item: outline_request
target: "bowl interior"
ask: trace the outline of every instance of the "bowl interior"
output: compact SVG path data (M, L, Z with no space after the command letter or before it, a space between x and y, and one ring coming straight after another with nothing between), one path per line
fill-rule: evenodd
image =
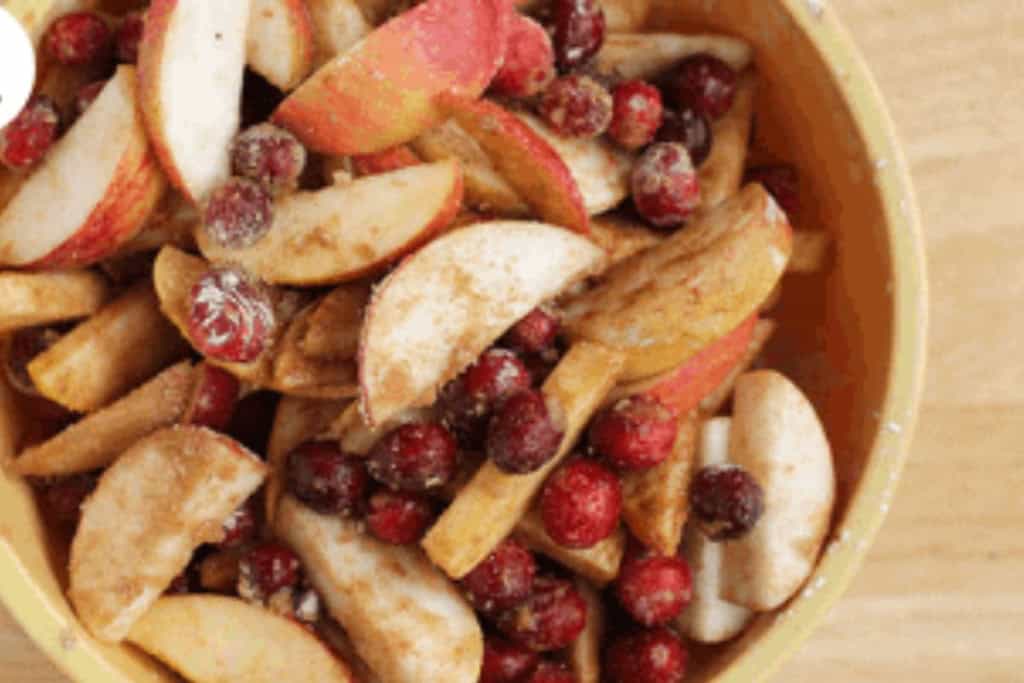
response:
M716 30L741 35L754 44L761 82L754 146L755 160L793 162L800 170L802 207L792 221L800 229L826 229L836 241L834 265L824 276L788 276L780 304L773 314L782 323L767 352L767 364L785 371L809 394L825 421L835 454L839 481L839 498L832 541L818 570L800 597L778 615L763 616L746 636L714 652L695 650L693 681L747 682L764 679L807 634L845 587L882 520L905 453L921 381L924 327L923 259L909 183L886 116L870 77L830 12L818 17L813 3L800 0L657 0L649 18L650 29ZM104 646L89 638L75 620L63 596L63 561L46 534L27 487L11 475L0 473L0 595L29 633L70 675L90 683L121 683L177 680L163 669L128 648ZM14 396L0 383L0 460L11 459L21 428Z

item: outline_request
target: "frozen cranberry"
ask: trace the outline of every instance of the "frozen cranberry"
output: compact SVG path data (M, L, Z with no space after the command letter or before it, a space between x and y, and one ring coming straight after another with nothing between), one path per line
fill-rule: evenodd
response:
M616 582L616 594L622 607L639 623L647 627L666 624L679 615L692 598L692 579L690 569L686 561L680 557L666 557L649 554L627 559L624 563Z
M706 466L696 474L690 486L690 506L695 519L702 531L712 540L719 541L736 539L745 535L756 525L763 513L764 507L763 492L759 484L747 471L736 465Z
M558 348L554 347L538 354L531 353L525 354L520 358L530 373L533 385L536 386L541 386L550 375L559 362L562 354Z
M576 679L573 673L564 663L545 660L540 663L532 674L525 681L525 683L576 683Z
M499 637L489 636L485 639L482 669L478 683L521 683L537 667L538 661L537 654L521 646Z
M686 59L677 66L671 78L673 88L677 103L682 106L691 106L713 119L718 119L731 109L735 93L737 77L735 72L728 64L709 54L699 54Z
M211 194L204 211L203 226L206 235L218 246L234 249L243 249L256 243L265 235L272 225L273 212L271 195L256 182L243 178L232 178L214 190Z
M397 545L406 545L418 542L434 519L433 502L419 494L381 490L372 495L369 501L367 516L367 524L370 531L380 540Z
M290 133L269 123L264 123L249 128L238 135L232 144L231 153L233 172L237 175L259 183L264 189L276 195L295 188L306 164L307 152L300 142Z
M450 432L440 424L426 422L405 424L389 432L375 444L368 457L367 466L371 477L393 489L417 492L442 487L453 478L457 465L457 445Z
M231 514L223 523L224 537L218 545L222 548L235 548L246 544L255 537L257 530L257 524L254 510L251 503L245 503Z
M79 89L74 98L74 108L76 116L81 116L92 104L106 85L107 81L102 80L87 84Z
M578 549L591 547L609 536L618 526L622 504L621 486L618 477L604 466L590 460L577 460L562 468L549 478L544 487L541 500L541 511L546 531L555 542L565 547Z
M613 101L613 116L609 131L610 137L621 146L630 150L640 149L651 142L662 124L663 116L663 106L660 91L652 85L642 80L632 80L621 83L615 87L612 93Z
M544 577L540 577L535 580L533 593L521 605L505 611L498 617L498 627L503 633L514 641L532 650L539 652L557 650L568 646L579 636L585 626L587 615L587 604L571 581Z
M299 581L300 560L292 550L277 543L270 542L255 547L246 552L239 561L238 595L249 601L262 602L281 589L296 587Z
M607 90L595 80L587 76L575 74L556 79L544 93L538 106L540 114L554 131L564 137L590 138L602 134L608 127L612 120L613 100Z
M326 514L352 514L360 509L369 484L368 474L361 459L344 454L335 442L309 442L300 446L289 455L286 474L288 490L300 500L319 512Z
M757 166L746 171L744 182L760 182L788 214L794 214L799 208L799 180L796 168L788 164Z
M67 65L82 65L99 61L108 56L111 45L112 33L103 18L93 12L75 12L60 17L50 25L43 38L43 44L47 53L57 62Z
M553 40L557 63L560 69L569 71L585 63L599 51L604 42L606 27L605 17L602 9L597 0L555 0L552 8L554 24Z
M219 360L244 363L257 359L269 345L276 325L275 311L267 288L239 269L227 267L211 270L197 281L190 293L189 337L201 353Z
M219 430L225 430L229 425L239 398L241 389L239 380L230 373L208 363L201 363L197 370L197 378L193 387L191 399L182 420L183 424L200 425Z
M95 488L98 481L96 476L91 474L80 474L70 476L45 484L40 491L42 507L51 518L61 523L76 524L79 518L82 504Z
M540 392L531 390L521 392L509 398L497 410L490 421L486 441L486 455L504 472L523 474L537 470L549 461L557 452L565 432L558 426L550 413L544 397Z
M116 54L119 62L133 64L137 62L140 43L144 32L144 18L142 13L136 12L125 16L122 20L115 35Z
M665 627L640 632L623 637L615 641L608 650L606 660L606 670L612 683L680 683L685 679L688 655L678 636Z
M33 380L27 369L30 362L40 354L48 349L60 339L61 335L59 331L50 327L37 327L18 330L10 339L6 350L5 369L7 378L11 385L20 392L33 395L38 393Z
M14 170L28 169L40 161L56 140L60 127L60 114L54 102L46 96L33 95L16 118L0 131L0 162Z
M589 429L590 444L602 455L618 467L638 469L651 467L665 460L671 452L678 430L677 420L665 406L655 398L640 394L623 399L599 413L592 422Z
M512 352L504 349L491 349L486 352L460 376L447 385L442 392L440 402L445 423L453 429L467 446L474 446L481 442L486 428L487 419L495 408L511 395L530 388L531 376L522 361Z
M420 164L420 160L407 145L399 145L375 153L351 156L352 165L356 173L361 176L385 173Z
M689 153L692 164L696 167L704 163L710 154L713 142L713 134L711 124L706 116L691 107L683 107L677 111L670 110L665 112L664 121L658 132L657 139L662 142L670 142L682 144Z
M542 26L533 20L518 13L514 13L510 28L507 46L503 65L491 83L492 90L495 94L518 98L531 97L543 91L555 77L554 52L551 38Z
M462 586L472 604L480 611L486 614L491 614L514 607L522 603L530 594L533 587L536 570L536 562L534 556L520 543L512 539L506 539L489 555L462 579Z
M505 335L505 342L513 348L526 353L541 353L553 347L560 330L560 322L557 316L542 307L537 307L514 325Z
M657 227L668 228L680 225L696 210L700 202L700 188L699 181L685 146L677 143L656 143L648 148L633 167L631 179L631 188L633 200L637 209L648 222Z

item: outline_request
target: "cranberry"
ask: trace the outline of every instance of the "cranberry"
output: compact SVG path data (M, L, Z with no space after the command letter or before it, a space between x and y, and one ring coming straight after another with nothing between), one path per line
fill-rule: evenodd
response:
M529 371L534 386L541 386L550 375L559 362L562 355L558 348L552 348L542 353L536 354L525 354L520 358Z
M502 612L498 618L498 627L503 633L514 641L537 652L557 650L568 646L579 636L585 625L587 617L587 604L576 588L570 581L540 576L534 583L534 590L524 603L514 608Z
M623 399L598 414L591 424L589 430L590 444L601 454L618 467L638 469L651 467L664 461L670 455L679 428L676 418L658 399L640 394Z
M698 208L700 201L700 186L686 147L677 143L656 143L648 148L634 166L631 178L631 189L634 203L637 209L649 223L657 227L667 228L681 225Z
M692 579L690 569L686 561L680 557L666 557L650 554L626 559L616 582L616 594L620 603L633 619L645 626L665 625L679 615L692 598Z
M541 498L541 511L546 531L555 542L565 547L578 549L591 547L611 535L618 526L622 504L622 492L618 477L604 466L590 460L577 460L567 465L554 474L546 483Z
M407 145L398 145L379 152L351 157L352 165L356 173L361 176L385 173L420 164L420 160Z
M255 182L242 178L232 178L214 190L211 194L205 209L203 219L203 228L208 237L219 246L232 249L241 249L251 246L260 240L271 228L273 216L272 201L270 194Z
M28 169L40 161L56 140L60 127L60 115L55 103L46 96L33 95L16 118L0 131L0 162L14 170Z
M531 390L521 392L509 398L498 409L490 420L486 442L486 455L502 470L509 473L525 474L539 469L556 455L565 431L554 423L544 397L540 392Z
M51 347L61 338L60 332L50 327L36 327L18 330L10 339L7 351L5 368L8 381L14 388L23 393L34 395L38 393L33 380L28 371L27 367L34 358Z
M541 306L532 310L529 314L517 322L505 335L505 342L513 348L526 353L541 353L553 347L560 331L560 322L557 316Z
M606 670L612 683L681 683L685 678L688 655L678 636L665 627L640 632L620 638L613 643L608 651L606 659Z
M309 442L300 446L288 456L286 475L288 490L300 500L319 512L326 514L352 514L360 509L369 484L368 474L361 459L344 454L335 442Z
M135 12L127 15L123 18L115 36L116 53L119 62L133 64L138 60L139 47L144 31L144 18L142 13Z
M244 599L255 602L263 602L279 590L295 587L299 581L300 560L292 550L282 545L271 542L254 547L244 554L239 562L238 595Z
M588 76L574 74L562 77L553 82L543 95L539 104L539 112L552 129L561 136L568 137L590 138L602 134L608 127L612 120L613 99L603 86Z
M789 214L795 213L799 208L799 191L798 186L799 180L796 168L788 164L762 166L748 169L745 175L745 182L757 182L762 184L784 210Z
M518 98L532 97L543 91L555 77L554 51L551 39L543 27L534 20L514 12L503 65L491 83L492 90L495 94Z
M704 163L710 154L713 142L713 133L711 124L707 117L692 107L683 107L677 111L668 110L665 114L663 124L657 135L657 139L662 142L672 142L682 144L689 152L692 164L696 167Z
M44 485L41 490L41 503L46 512L55 520L61 523L76 524L80 516L81 506L85 500L95 488L98 482L97 477L91 474L80 474L66 477Z
M482 440L488 418L494 409L510 396L531 386L531 376L524 364L514 353L503 349L491 349L486 352L458 378L447 385L442 392L440 401L445 422L455 431L467 446L475 446Z
M234 512L223 522L224 537L218 545L222 548L237 548L249 542L256 536L257 526L255 514L252 504L246 502Z
M104 80L100 80L87 84L79 89L74 98L74 108L76 116L81 116L91 105L99 95L108 82Z
M208 363L201 363L197 370L198 377L193 388L190 401L182 420L183 424L199 425L222 431L226 429L230 423L240 396L241 388L239 380L232 374Z
M275 311L267 288L247 275L243 270L226 267L211 270L196 282L190 293L189 337L200 352L218 360L243 363L252 361L259 357L270 344L276 324Z
M731 109L736 89L737 74L727 63L709 54L698 54L683 60L676 68L671 79L677 103L682 106L691 106L713 119L718 119Z
M482 668L478 683L520 683L538 666L538 654L500 637L488 636L485 641Z
M506 539L494 551L463 578L461 584L472 604L481 612L492 615L499 611L509 609L522 603L530 594L533 587L536 570L536 562L534 557L526 547L512 539Z
M621 83L615 87L612 93L613 101L613 116L609 131L610 137L621 146L630 150L640 149L651 142L662 124L663 116L663 106L660 91L652 85L642 80L632 80Z
M367 464L370 476L395 490L424 491L441 487L450 482L455 473L457 465L457 445L450 432L439 424L426 422L405 424L389 432L375 444L368 457Z
M525 683L576 683L576 679L572 671L563 663L546 660L541 662L531 676L525 680Z
M368 507L367 524L370 531L379 539L388 543L399 545L409 545L419 541L435 517L432 500L418 494L381 490L371 496Z
M60 17L50 25L43 38L43 45L48 55L61 64L70 65L82 65L100 61L108 55L111 46L112 34L104 19L92 12L75 12Z
M276 195L295 188L306 164L307 152L297 138L290 133L269 123L264 123L249 128L238 135L233 142L231 150L232 167L235 174L259 183L264 189Z
M560 69L567 71L582 65L599 51L604 42L606 27L604 12L597 0L555 0L553 8L554 30L553 36L556 59Z
M764 507L763 492L757 481L741 467L732 465L702 467L690 484L690 505L695 519L702 531L712 540L719 541L736 539L745 535L756 525L763 513Z

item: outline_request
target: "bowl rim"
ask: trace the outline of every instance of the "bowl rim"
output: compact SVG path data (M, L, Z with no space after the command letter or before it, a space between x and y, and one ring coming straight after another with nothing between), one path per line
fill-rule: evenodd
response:
M924 384L928 314L928 291L925 254L920 215L907 163L898 141L894 124L871 70L833 8L814 0L780 0L780 5L811 42L836 83L871 159L880 164L874 180L881 195L886 234L894 264L891 286L894 324L891 335L892 359L886 383L885 399L877 414L879 425L858 490L851 500L842 528L833 531L831 542L803 592L774 617L776 623L713 679L718 683L747 683L765 680L780 669L810 636L852 582L884 521L909 452ZM75 639L76 628L61 614L61 610L31 578L22 561L8 544L0 539L0 600L21 628L66 676L83 683L134 683L112 666L96 642Z

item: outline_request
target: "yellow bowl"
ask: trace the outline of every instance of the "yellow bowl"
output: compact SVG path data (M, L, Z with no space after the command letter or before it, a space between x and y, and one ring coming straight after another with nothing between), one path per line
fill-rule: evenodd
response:
M880 94L867 68L833 13L814 0L657 0L649 19L651 29L711 28L744 36L754 44L763 84L758 107L757 142L763 156L794 161L800 169L804 204L794 221L799 227L828 229L837 242L835 265L826 276L790 278L777 313L782 327L769 352L770 360L793 376L812 397L825 420L836 455L841 490L834 530L819 567L801 594L779 613L762 617L747 635L720 650L696 653L693 682L746 683L765 679L802 643L849 584L885 516L906 456L922 385L925 356L926 288L919 219L906 166ZM13 476L3 475L0 479L0 597L32 638L73 678L88 683L133 683L176 680L165 671L129 648L103 645L89 637L75 619L63 595L64 564L59 552L50 546L27 487ZM0 386L0 460L9 460L18 429L13 395Z

